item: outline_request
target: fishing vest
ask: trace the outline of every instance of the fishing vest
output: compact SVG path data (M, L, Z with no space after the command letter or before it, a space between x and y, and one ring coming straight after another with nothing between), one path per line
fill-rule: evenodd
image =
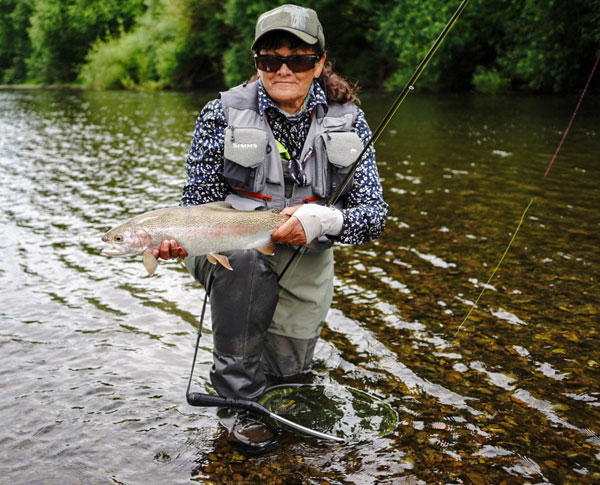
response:
M266 117L260 114L258 104L258 82L244 84L219 94L227 122L225 134L223 175L227 184L234 190L225 199L231 202L234 208L242 210L270 209L275 208L281 210L286 207L309 203L325 204L341 182L362 150L363 146L359 136L351 129L358 113L355 104L330 103L326 112L322 103L315 108L307 137L299 160L306 160L305 171L307 178L306 186L293 184L291 196L286 197L285 183L281 156L279 148ZM351 181L342 195L348 192L352 185ZM341 208L343 203L340 198L336 207Z

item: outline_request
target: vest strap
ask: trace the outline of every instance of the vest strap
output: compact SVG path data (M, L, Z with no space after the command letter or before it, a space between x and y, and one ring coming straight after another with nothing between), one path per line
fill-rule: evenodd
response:
M322 200L324 199L322 197L314 196L310 196L312 197L308 197L302 198L302 203L305 204Z
M267 202L271 202L272 200L272 196L267 194L257 193L250 192L239 189L232 189L235 190L235 191L240 194L250 197L266 201Z

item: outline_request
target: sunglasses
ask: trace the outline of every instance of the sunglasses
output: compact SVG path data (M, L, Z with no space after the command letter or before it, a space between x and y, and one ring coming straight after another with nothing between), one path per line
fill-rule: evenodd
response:
M319 54L312 54L288 56L287 57L275 55L264 55L254 54L255 65L257 69L268 72L277 72L281 67L285 63L292 72L305 72L313 69L321 57Z

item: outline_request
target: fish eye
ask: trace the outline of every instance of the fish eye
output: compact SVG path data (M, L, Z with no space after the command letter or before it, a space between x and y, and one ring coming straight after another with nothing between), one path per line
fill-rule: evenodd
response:
M114 237L114 241L117 242L123 242L124 239L122 235L117 235Z

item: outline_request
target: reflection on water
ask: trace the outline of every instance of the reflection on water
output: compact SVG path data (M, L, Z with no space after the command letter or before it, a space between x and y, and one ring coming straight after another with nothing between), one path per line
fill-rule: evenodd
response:
M183 397L203 293L177 262L163 263L169 269L149 278L138 259L111 259L100 255L100 234L126 216L177 203L185 177L184 162L195 118L210 96L197 93L136 93L27 90L0 92L0 213L2 264L0 411L5 431L0 438L0 475L15 483L187 483L191 479L230 483L589 483L600 481L600 372L599 299L600 227L599 98L588 97L548 179L542 177L576 103L576 97L504 97L412 95L379 141L377 151L386 198L392 207L383 238L364 247L336 247L336 297L319 345L313 382L349 386L386 396L400 417L394 434L355 445L335 445L286 433L279 452L248 460L226 448L212 409L190 408ZM497 263L531 197L534 201L514 245L478 306L457 336L456 330ZM211 357L210 322L205 322L195 386L205 392ZM374 126L391 100L382 94L365 94L363 107Z

